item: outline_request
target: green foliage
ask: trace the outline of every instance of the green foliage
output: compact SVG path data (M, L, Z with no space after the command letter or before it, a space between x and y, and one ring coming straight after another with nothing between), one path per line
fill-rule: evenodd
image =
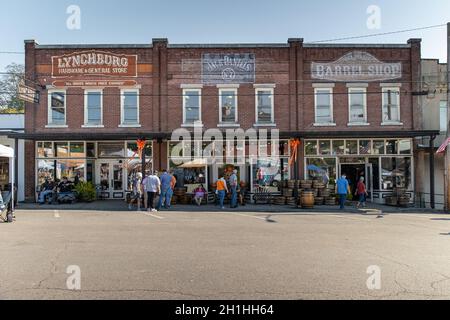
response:
M85 202L91 202L95 200L96 200L96 190L94 185L90 182L82 182L80 181L75 187L75 191L77 192L79 200Z
M13 63L5 67L6 73L0 79L0 113L24 113L24 102L18 98L18 85L20 81L24 79L24 65L20 64Z

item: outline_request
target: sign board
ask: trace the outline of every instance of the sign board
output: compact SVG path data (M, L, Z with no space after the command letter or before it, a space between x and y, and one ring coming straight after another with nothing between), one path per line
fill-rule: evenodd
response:
M89 51L75 52L60 56L52 56L52 78L63 78L83 76L109 76L132 77L137 77L137 55L130 55L118 54L94 50Z
M134 86L138 83L133 80L75 80L71 81L59 80L53 82L52 85L56 87L121 87Z
M203 84L234 84L255 83L255 55L250 53L240 54L233 53L229 54L202 54L202 80Z
M39 103L40 97L40 92L31 87L25 85L23 81L21 81L18 85L18 95L19 99L24 101L26 102L35 103Z
M312 62L311 71L313 79L334 81L339 82L354 82L363 81L363 82L392 80L397 79L402 77L402 63L384 63L369 53L360 51L354 51L348 53L336 61L329 63L320 63Z

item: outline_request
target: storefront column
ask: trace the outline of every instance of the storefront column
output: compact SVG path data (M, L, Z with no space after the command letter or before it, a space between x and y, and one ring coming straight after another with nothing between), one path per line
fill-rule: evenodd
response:
M14 141L14 185L11 184L11 190L16 193L15 194L14 200L15 198L15 204L17 204L18 200L18 189L19 191L18 184L18 174L19 170L18 169L19 149L19 145L18 138L15 138ZM16 189L17 191L17 192L15 191Z
M434 160L435 162L434 151L434 146L435 136L431 136L430 138L429 147L429 151L430 155L429 157L430 165L429 163L430 169L430 205L432 209L435 209L435 165Z

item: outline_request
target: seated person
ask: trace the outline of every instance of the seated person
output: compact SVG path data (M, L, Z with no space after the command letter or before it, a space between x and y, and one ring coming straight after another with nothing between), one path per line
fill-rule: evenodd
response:
M202 184L201 183L194 191L194 200L197 205L200 206L203 200L205 195L206 195L206 191Z
M71 182L69 181L67 177L63 177L62 181L58 184L59 193L71 193L73 188L73 186Z
M52 181L47 177L46 177L44 182L41 187L41 192L40 190L38 201L40 204L44 204L47 196L53 194L56 188L55 183Z

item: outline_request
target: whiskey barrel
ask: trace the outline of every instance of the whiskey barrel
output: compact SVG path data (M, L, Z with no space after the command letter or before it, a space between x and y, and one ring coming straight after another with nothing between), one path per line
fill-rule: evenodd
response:
M314 201L315 203L314 197L314 193L311 191L303 191L301 197L301 204L302 208L306 209L310 209L314 208Z

